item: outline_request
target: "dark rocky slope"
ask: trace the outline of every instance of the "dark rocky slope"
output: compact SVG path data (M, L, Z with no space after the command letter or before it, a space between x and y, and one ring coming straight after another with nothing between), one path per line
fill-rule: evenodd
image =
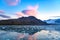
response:
M47 23L40 20L32 16L28 16L30 17L23 17L16 19L3 20L0 20L0 25L47 25Z

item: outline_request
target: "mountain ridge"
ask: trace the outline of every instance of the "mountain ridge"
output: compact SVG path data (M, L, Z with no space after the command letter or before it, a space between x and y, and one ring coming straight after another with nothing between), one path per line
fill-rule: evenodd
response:
M3 20L0 20L0 25L47 25L47 23L42 21L43 20L40 20L32 16L28 16L30 17L23 17L16 19Z

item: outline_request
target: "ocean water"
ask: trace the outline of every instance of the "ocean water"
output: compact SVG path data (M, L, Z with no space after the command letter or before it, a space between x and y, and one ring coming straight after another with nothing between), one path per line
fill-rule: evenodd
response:
M0 25L0 40L60 40L60 25ZM33 32L34 32L34 33L33 34Z

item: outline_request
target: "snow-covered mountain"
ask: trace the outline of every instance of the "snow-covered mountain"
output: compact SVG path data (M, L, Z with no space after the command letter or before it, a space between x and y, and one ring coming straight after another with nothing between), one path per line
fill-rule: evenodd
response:
M60 24L60 18L58 19L53 19L43 20L49 24Z

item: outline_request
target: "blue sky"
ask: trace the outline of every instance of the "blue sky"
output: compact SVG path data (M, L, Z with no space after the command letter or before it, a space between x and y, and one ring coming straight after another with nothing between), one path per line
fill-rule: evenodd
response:
M8 15L13 15L17 12L19 12L28 8L26 7L29 5L35 6L37 3L39 6L38 10L39 12L39 17L40 15L42 19L45 17L56 16L60 16L60 0L24 0L18 1L20 2L16 5L14 5L12 6L7 4L6 1L2 0L0 0L0 10L4 10L5 13L3 14Z

